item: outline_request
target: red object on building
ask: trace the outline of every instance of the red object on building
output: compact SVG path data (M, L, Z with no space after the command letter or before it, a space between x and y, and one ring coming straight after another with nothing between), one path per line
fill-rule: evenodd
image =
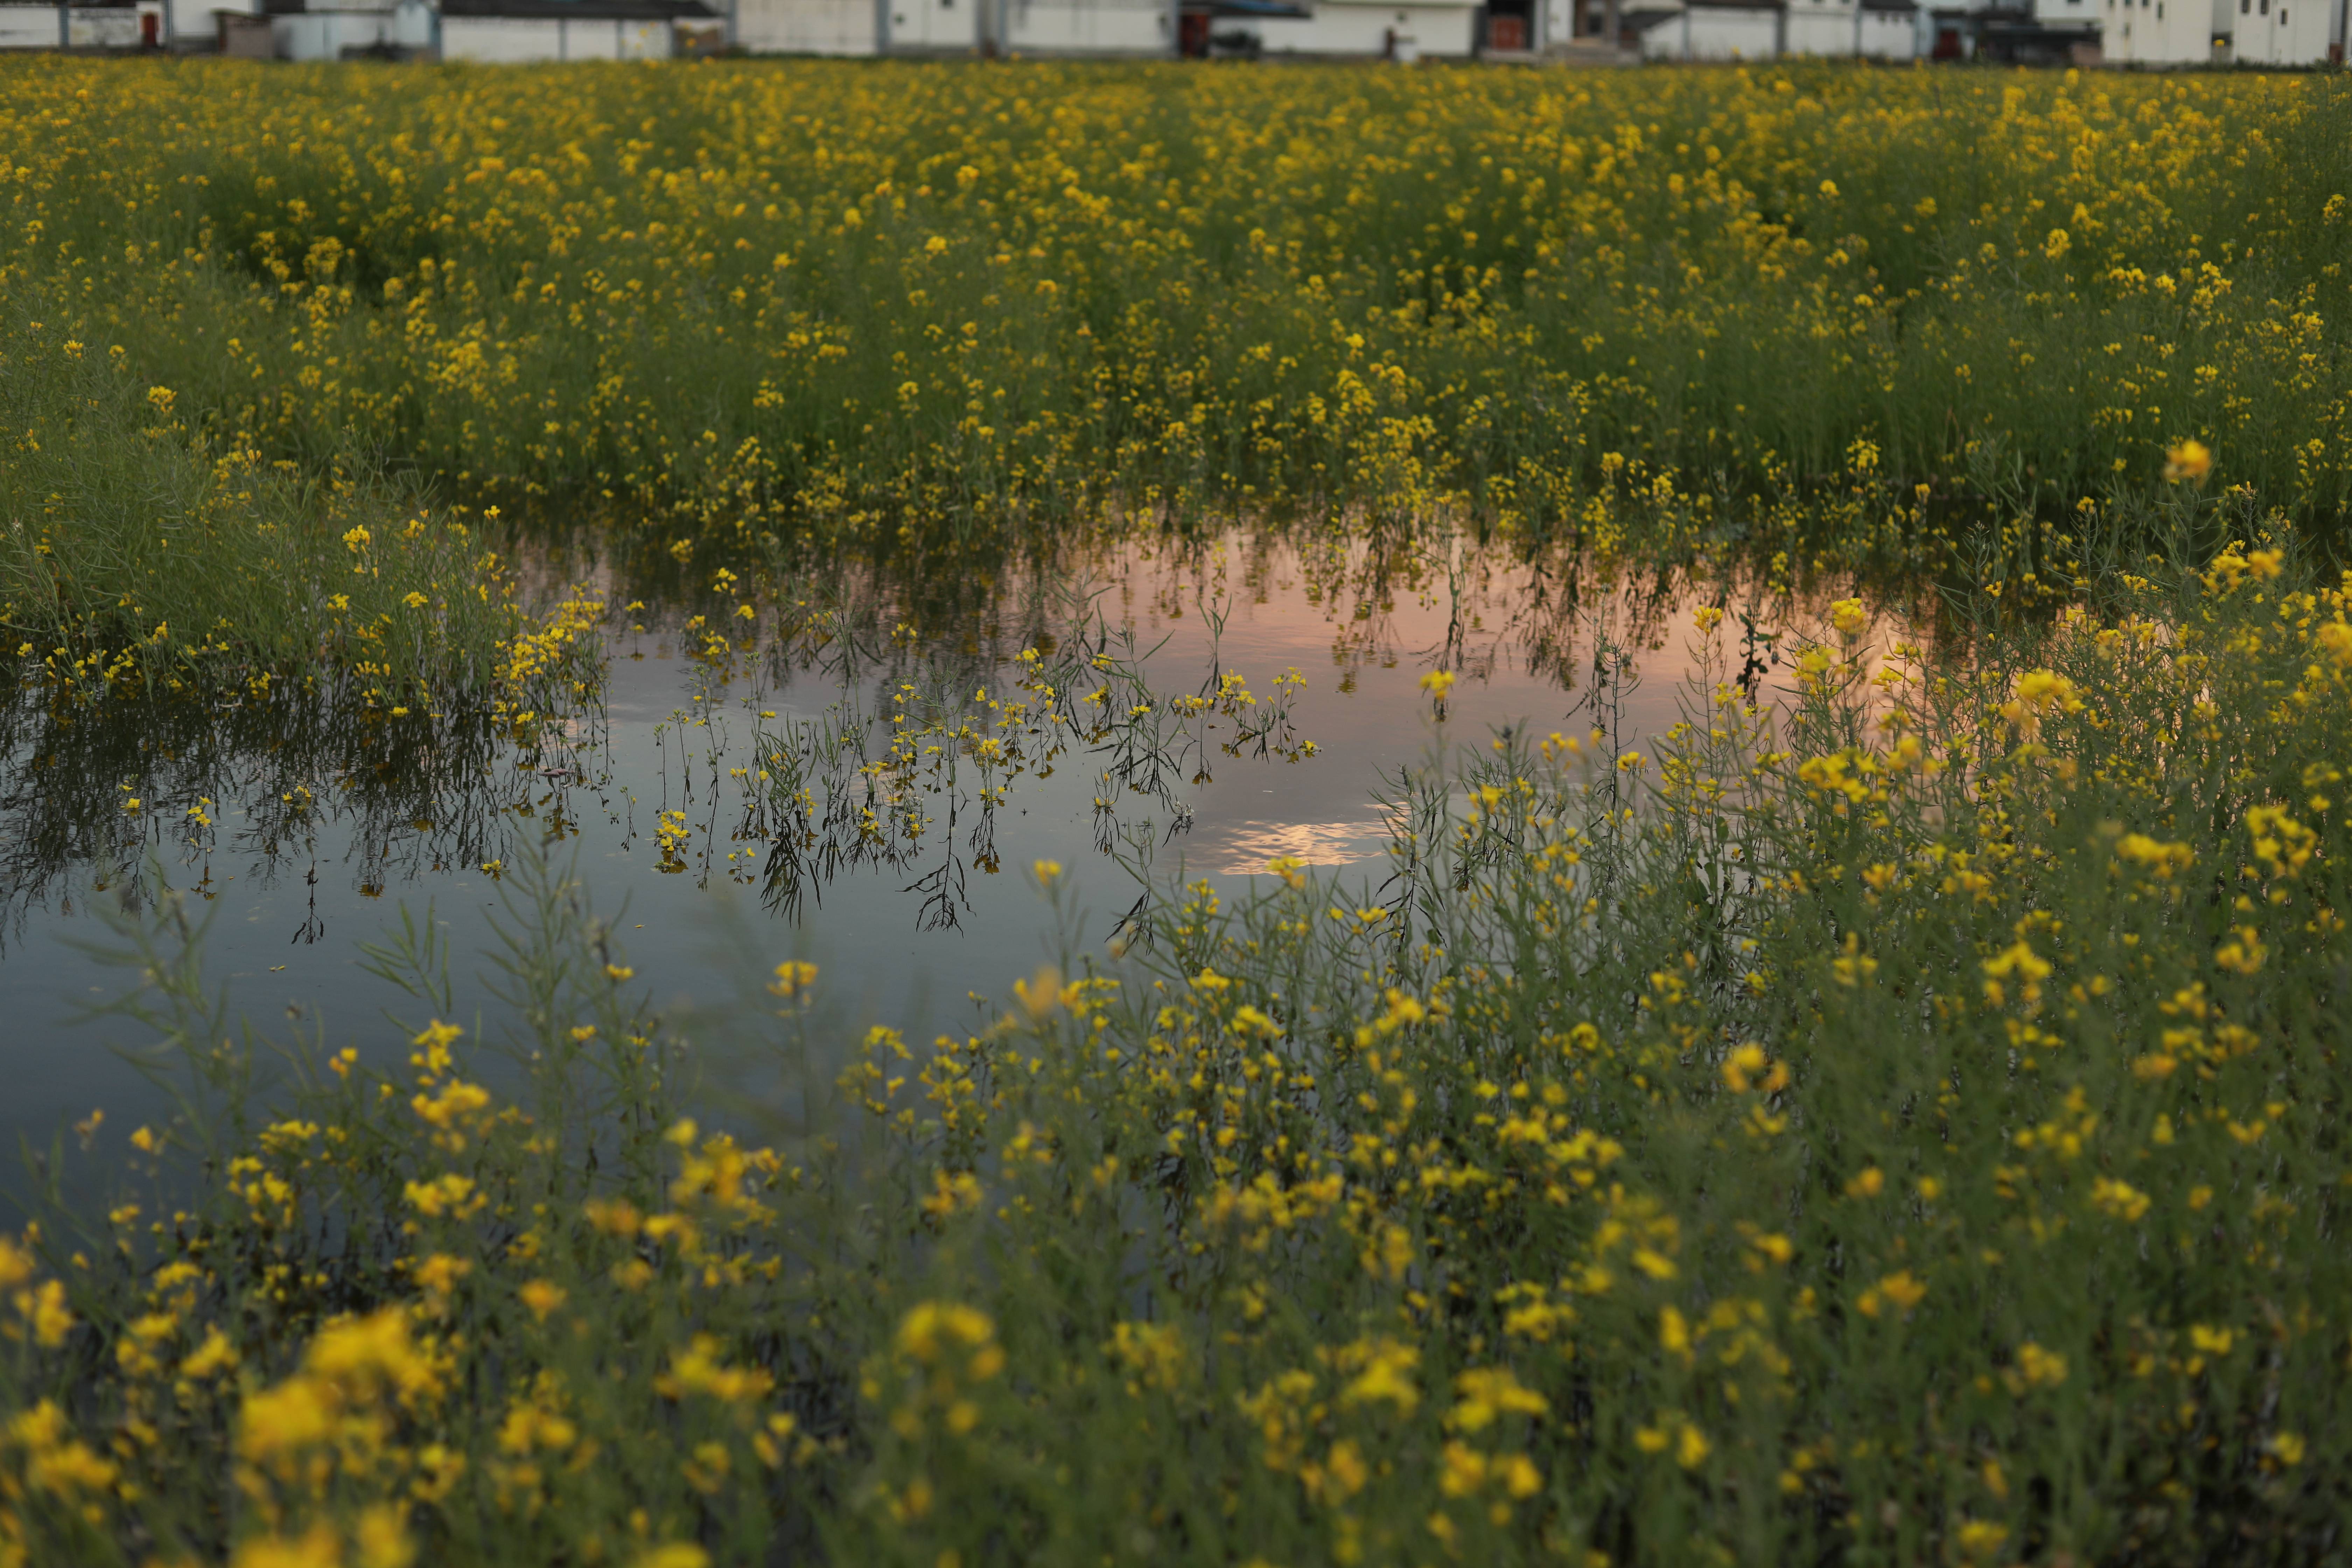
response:
M143 47L152 49L160 47L160 15L153 12L142 13L140 18L141 42Z
M1495 51L1523 52L1528 48L1528 26L1526 16L1496 14L1489 18L1487 47Z

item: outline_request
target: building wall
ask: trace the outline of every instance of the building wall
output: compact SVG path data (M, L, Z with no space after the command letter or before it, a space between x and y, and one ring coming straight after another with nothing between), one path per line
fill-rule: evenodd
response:
M1707 60L1758 59L1773 58L1780 37L1778 14L1770 10L1717 7L1690 7L1680 16L1667 19L1642 35L1642 51L1644 58Z
M877 0L736 0L738 43L754 52L796 53L831 55L871 55L878 50Z
M61 19L58 6L49 5L0 5L0 49L57 48L61 41Z
M979 37L979 7L985 0L888 0L890 22L888 44L895 50L969 49L976 47Z
M157 14L159 37L166 33L174 41L194 44L211 44L217 38L217 26L212 14L219 10L256 16L260 15L260 0L139 0L138 11Z
M1865 10L1863 19L1863 54L1865 58L1891 60L1917 58L1921 51L1921 31L1915 13Z
M1271 18L1249 24L1259 33L1267 54L1382 55L1392 34L1411 38L1413 51L1422 57L1466 58L1472 50L1474 11L1469 5L1385 5L1351 4L1342 0L1318 0L1312 19Z
M299 61L330 61L341 58L348 52L377 47L388 42L389 12L328 11L276 16L270 22L278 58Z
M1002 0L1005 47L1020 51L1108 53L1165 55L1173 51L1167 5L1160 0Z
M2242 0L2230 22L2233 36L2233 57L2242 63L2280 66L2305 66L2326 62L2330 38L2329 0Z
M495 63L527 63L553 60L667 58L672 52L672 31L667 22L549 18L444 17L442 21L442 56L445 59Z
M2161 65L2202 65L2222 58L2211 46L2216 28L2215 0L2105 0L2101 31L2103 58L2109 62Z
M2098 32L2102 13L2098 0L2035 0L2032 9L2035 20L2046 27L2080 29L2094 34Z
M1793 55L1841 57L1853 56L1857 51L1858 27L1854 6L1791 3L1786 14L1784 46L1787 53Z

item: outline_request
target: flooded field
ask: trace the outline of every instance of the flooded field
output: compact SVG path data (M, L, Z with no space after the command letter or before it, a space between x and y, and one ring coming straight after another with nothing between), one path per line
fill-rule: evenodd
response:
M1339 870L1380 903L1403 776L1510 729L1591 736L1611 758L1675 724L1710 680L1737 679L1765 697L1784 688L1790 650L1824 630L1780 598L1671 574L1581 582L1564 569L1456 545L1398 555L1234 533L1204 546L1129 544L1022 573L941 626L908 627L900 598L866 574L754 587L729 571L694 605L614 605L601 632L608 668L603 697L531 747L478 731L468 744L416 745L294 702L209 712L164 704L58 718L28 704L13 715L0 835L9 889L0 1004L23 1023L0 1051L16 1083L0 1131L40 1143L90 1112L150 1121L165 1103L111 1047L142 1043L134 1024L86 1015L135 978L107 960L109 913L150 907L158 887L186 890L209 923L203 956L238 1009L277 1035L316 1032L330 1047L386 1037L373 1018L406 1000L370 970L368 953L407 913L441 933L465 1011L488 1005L467 960L491 947L504 866L536 846L576 872L597 908L627 910L615 932L671 1012L698 1012L719 1037L748 981L786 954L818 963L845 1038L879 1022L918 1037L971 1026L1014 975L1082 952L1107 963L1148 890L1201 880L1237 893L1277 858ZM709 1090L739 1112L764 1086L729 1079L721 1052ZM1728 638L1697 637L1691 610L1731 598ZM1041 897L1033 866L1062 867L1061 899Z

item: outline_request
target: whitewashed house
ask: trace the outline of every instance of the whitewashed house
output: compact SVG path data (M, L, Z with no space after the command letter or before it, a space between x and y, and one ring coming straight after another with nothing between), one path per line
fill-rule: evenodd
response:
M2332 15L2336 0L2240 0L2231 26L2232 57L2240 63L2289 67L2315 65L2329 61L2331 43L2342 42L2340 17Z
M130 50L163 37L160 16L142 16L137 5L78 5L0 4L0 49L55 49ZM157 35L153 40L147 36L152 29Z
M68 21L65 7L54 5L0 4L0 49L55 49L65 47Z
M1005 51L1021 53L1165 56L1174 51L1172 9L1162 0L995 0L999 26L992 34Z
M2105 63L2172 66L2210 64L2229 59L2232 0L2102 0L2102 54Z
M1783 52L1790 55L1908 60L1918 53L1919 34L1917 0L1789 0L1785 13Z
M1641 29L1641 52L1644 60L1721 61L1768 59L1781 54L1786 7L1773 0L1681 0L1667 8L1645 8L1628 18Z
M723 19L701 0L440 0L438 49L441 59L499 63L531 63L546 61L667 59L722 39Z
M434 47L435 13L426 0L304 0L303 10L272 15L268 23L277 58L302 61L333 60L375 55L411 57L429 54ZM208 20L207 31L218 25Z
M1475 51L1478 6L1468 0L1418 0L1412 4L1381 3L1378 0L1313 0L1311 16L1269 20L1255 25L1265 53L1282 55L1381 57L1406 59L1421 58L1465 58Z
M754 52L866 57L881 52L886 6L904 16L908 0L733 0L732 19L737 45Z
M226 14L253 17L262 15L262 0L134 0L138 16L136 47L168 47L200 49L217 43L219 33L218 15Z

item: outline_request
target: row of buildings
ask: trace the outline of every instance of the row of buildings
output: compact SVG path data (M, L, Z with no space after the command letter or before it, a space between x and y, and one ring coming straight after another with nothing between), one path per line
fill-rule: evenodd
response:
M2343 62L2350 0L2028 0L2024 5L1920 4L1918 0L1628 0L1642 57L1650 59L1750 59L1792 54L1943 59L1983 58L2011 62L2171 67L2238 64L2271 67L2306 67Z
M2350 0L110 0L102 4L0 2L0 48L172 48L300 60L377 56L505 62L657 58L718 50L850 56L961 52L1126 56L1469 57L1594 61L1759 59L1794 56L2167 66L2228 63L2293 67L2342 60Z

